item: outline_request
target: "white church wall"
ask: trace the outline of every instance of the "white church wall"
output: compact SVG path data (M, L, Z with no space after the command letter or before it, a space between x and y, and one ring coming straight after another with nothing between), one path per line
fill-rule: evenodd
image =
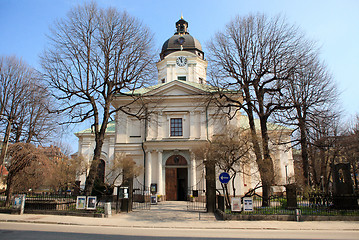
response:
M116 123L115 127L116 137L116 143L127 143L127 128L128 124L127 122L128 118L127 115L124 114L126 113L118 112L116 114Z

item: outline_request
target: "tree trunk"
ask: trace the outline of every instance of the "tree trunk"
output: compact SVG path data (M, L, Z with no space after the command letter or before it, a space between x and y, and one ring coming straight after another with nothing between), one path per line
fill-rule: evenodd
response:
M6 196L5 207L9 207L11 202L12 194L12 182L13 178L11 174L9 172L9 175L8 175L6 183L7 185L5 193Z
M227 184L223 184L223 183L221 184L224 192L225 204L227 209L230 209L230 198L228 189L228 185Z
M9 120L8 122L5 135L4 138L2 147L0 157L0 168L3 165L6 155L7 148L10 134L11 127L11 123ZM0 176L1 178L1 174Z
M233 197L236 197L236 191L235 184L236 172L234 172L234 174L232 178L232 183Z
M358 191L358 183L357 174L357 170L355 162L353 163L351 163L352 168L353 170L354 182L355 186L355 190Z
M206 174L206 196L207 208L207 212L214 213L216 208L216 181L215 166L215 162L212 160L207 160L206 164L205 162Z
M262 139L263 153L263 160L261 164L259 166L261 175L262 185L262 207L269 206L270 190L271 185L273 185L274 181L274 166L270 153L268 142L269 142L269 139L266 122L267 123L265 116L260 118L261 130Z
M263 198L262 202L262 206L268 206L269 202L270 192L270 187L273 180L273 164L270 157L266 159L262 157L262 153L259 142L257 134L255 127L254 119L253 114L248 114L249 123L251 132L251 136L255 155L256 156L256 160L261 178L263 189L262 194Z
M306 128L304 119L299 118L298 121L298 126L300 130L300 138L301 154L303 171L304 183L305 185L309 185L309 170L308 143Z
M86 179L85 190L85 195L88 196L92 193L92 191L96 177L97 177L98 166L99 166L102 149L103 144L105 136L109 118L109 108L110 102L107 101L104 107L104 110L102 122L100 129L100 131L98 131L98 123L99 125L98 117L98 113L95 102L93 103L95 119L94 125L95 129L95 139L96 145L94 151L94 156L91 164L89 173Z
M270 188L271 186L267 184L262 184L262 207L269 207L270 205ZM262 179L262 183L265 182L267 181Z
M91 195L93 187L97 174L98 166L100 161L101 151L103 143L103 137L102 139L98 139L96 142L96 146L94 150L94 156L91 164L89 173L86 179L85 190L84 189L86 197L87 196Z

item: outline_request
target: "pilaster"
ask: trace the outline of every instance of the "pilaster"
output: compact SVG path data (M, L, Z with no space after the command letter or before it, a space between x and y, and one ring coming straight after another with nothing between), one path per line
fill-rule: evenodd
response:
M200 138L201 140L205 140L206 138L207 125L206 116L206 111L201 111L200 114Z

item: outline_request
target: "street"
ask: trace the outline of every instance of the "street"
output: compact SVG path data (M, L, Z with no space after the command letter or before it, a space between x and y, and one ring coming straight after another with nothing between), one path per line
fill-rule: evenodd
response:
M195 225L193 228L164 228L124 227L102 226L85 226L49 224L25 223L0 222L0 239L8 240L13 239L45 239L49 240L56 239L84 239L88 240L97 239L128 239L132 240L139 239L149 240L156 239L220 239L224 240L229 239L324 239L359 239L359 231L338 230L334 231L322 230L284 230L254 229L250 230L244 229L195 229Z

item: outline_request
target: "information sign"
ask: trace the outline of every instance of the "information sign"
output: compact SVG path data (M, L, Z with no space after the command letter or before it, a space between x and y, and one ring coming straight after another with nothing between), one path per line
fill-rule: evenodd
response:
M76 209L85 209L86 207L86 196L77 196L76 207Z
M89 209L94 210L92 209L96 209L96 203L97 197L95 196L90 196L88 197L87 198L87 204L86 208Z
M253 211L253 201L252 197L247 197L243 198L243 211Z
M231 211L234 212L240 212L242 210L241 207L242 209L241 204L241 198L239 197L233 197L231 200Z

